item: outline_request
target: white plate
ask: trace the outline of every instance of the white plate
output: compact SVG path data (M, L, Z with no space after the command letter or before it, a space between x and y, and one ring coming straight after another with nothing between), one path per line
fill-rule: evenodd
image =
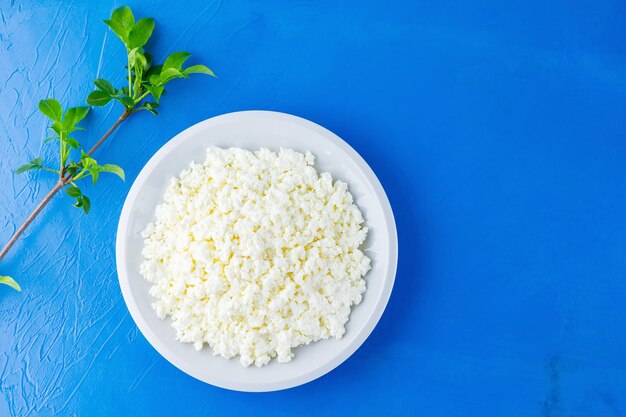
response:
M275 391L301 385L327 373L347 359L366 339L377 323L385 308L392 290L397 264L397 237L392 210L381 184L364 160L346 143L333 133L314 123L292 115L266 111L246 111L227 114L212 118L190 127L166 143L148 162L139 174L131 188L123 208L118 226L116 248L117 267L122 294L135 323L152 346L167 360L184 372L202 381L224 388L242 391ZM282 364L272 360L269 365L261 368L241 366L237 357L230 360L214 356L209 346L198 352L191 344L184 344L175 340L175 332L168 320L159 319L151 307L152 299L148 292L150 286L139 273L143 241L140 235L147 224L153 220L155 207L161 202L166 185L193 161L203 162L207 146L236 147L254 150L264 147L269 149L290 148L303 152L309 150L315 154L317 170L330 172L334 178L346 182L366 221L369 232L364 251L372 260L372 269L365 277L367 288L362 303L353 309L343 339L323 340L298 348L292 361Z

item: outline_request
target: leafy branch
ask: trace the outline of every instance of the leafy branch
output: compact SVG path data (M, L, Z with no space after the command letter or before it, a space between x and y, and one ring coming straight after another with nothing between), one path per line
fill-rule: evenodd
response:
M103 106L114 100L122 104L127 112L132 113L143 110L148 111L156 115L160 99L165 92L165 85L175 78L188 78L190 74L199 73L215 76L214 72L204 65L194 65L183 69L183 65L192 54L185 52L176 52L167 57L161 65L153 65L153 60L151 55L142 50L151 36L155 26L153 18L143 18L136 21L129 7L122 7L114 11L110 19L104 21L125 45L127 56L127 77L128 85L118 89L105 79L95 79L96 90L90 93L87 99L87 103L93 106Z
M43 199L14 234L0 252L0 260L4 257L21 235L49 202L61 189L65 188L66 194L75 200L74 206L82 209L86 215L90 212L91 202L78 186L77 182L89 178L96 185L102 173L114 174L124 180L125 176L122 168L113 164L100 164L91 156L106 139L132 114L144 110L156 115L160 99L165 93L165 85L175 78L188 78L190 74L198 73L215 76L212 70L203 65L194 65L183 68L184 64L191 55L186 52L176 52L168 56L161 65L153 65L152 56L144 51L145 46L151 37L155 27L154 18L143 18L136 21L130 7L124 6L115 10L110 19L103 21L121 40L124 44L127 56L126 76L127 84L118 90L109 80L99 78L94 81L96 89L89 94L86 100L90 106L104 106L113 101L119 102L123 107L123 112L117 120L101 138L86 152L78 141L71 136L74 132L85 129L77 125L86 117L90 110L87 106L70 107L64 111L62 106L57 100L50 98L39 101L39 109L52 123L49 129L55 134L45 140L58 142L59 150L58 169L46 166L42 158L36 158L15 170L16 174L37 170L49 172L58 176L57 183ZM20 286L12 277L0 276L0 284L4 284L20 291Z

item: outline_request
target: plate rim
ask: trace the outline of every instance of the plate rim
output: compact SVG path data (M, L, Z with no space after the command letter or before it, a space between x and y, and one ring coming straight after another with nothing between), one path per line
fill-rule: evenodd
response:
M386 308L394 285L398 259L398 241L395 220L390 203L380 181L364 159L346 142L334 133L320 125L304 118L286 113L264 110L246 110L222 114L201 121L186 128L163 144L150 158L137 174L123 204L116 232L116 244L115 251L118 280L124 301L135 324L151 346L166 360L181 371L205 383L226 389L247 392L267 392L288 389L310 382L330 372L344 362L361 346L374 330ZM376 194L376 200L381 206L388 231L389 245L389 260L381 293L365 325L348 346L321 366L305 374L271 383L265 384L241 382L235 383L212 377L210 381L202 375L198 374L176 358L169 354L168 349L144 319L135 300L131 294L129 279L127 272L126 240L121 237L126 236L130 218L130 210L147 178L169 148L177 146L185 137L204 126L218 123L237 117L265 117L281 121L292 122L315 131L338 147L348 155L362 172Z

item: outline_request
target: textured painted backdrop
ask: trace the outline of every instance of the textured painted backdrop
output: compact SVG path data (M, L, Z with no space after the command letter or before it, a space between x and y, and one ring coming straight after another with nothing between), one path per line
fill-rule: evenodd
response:
M617 416L626 414L626 5L620 0L492 2L351 1L158 1L130 1L137 14L155 16L159 26L151 46L158 56L181 49L194 52L194 61L208 64L221 76L216 80L201 76L174 82L157 119L146 113L129 120L96 155L101 161L119 163L127 169L127 183L106 177L92 194L93 212L86 218L59 195L0 266L0 272L17 276L25 289L21 294L0 287L0 416L193 415L398 415ZM164 361L137 331L118 289L114 258L114 235L123 200L139 169L162 144L184 128L213 115L244 109L270 109L296 114L324 125L346 139L368 161L386 188L396 215L401 249L396 286L386 313L368 341L345 364L319 380L289 391L257 395L220 390L192 379ZM39 98L53 96L68 104L79 105L97 74L122 82L122 47L101 23L119 2L78 0L72 2L0 0L0 239L4 242L54 182L46 174L11 175L15 168L36 155L55 159L56 148L44 144L46 121L35 109ZM90 132L102 133L119 114L118 107L95 110L87 120ZM81 135L82 142L93 143L94 135Z

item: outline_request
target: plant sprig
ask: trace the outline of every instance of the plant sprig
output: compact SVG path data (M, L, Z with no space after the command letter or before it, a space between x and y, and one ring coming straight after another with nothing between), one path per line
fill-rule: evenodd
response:
M40 101L39 110L54 123L49 128L56 134L46 139L48 141L59 141L59 169L54 169L43 165L43 158L35 158L29 163L22 166L15 171L17 174L32 170L43 170L56 173L65 188L68 195L76 199L74 206L81 208L87 214L90 208L90 199L83 194L75 183L82 178L91 176L95 185L101 172L106 172L115 174L124 180L125 176L122 168L117 165L111 164L100 165L84 151L80 147L80 143L75 138L69 137L73 132L85 129L77 125L86 117L89 111L89 107L84 106L67 108L64 112L61 105L56 99L49 98ZM78 161L68 160L72 149L80 151L81 155Z
M154 66L152 56L144 51L144 47L152 35L155 26L153 18L143 18L137 21L129 7L125 6L115 10L110 19L104 21L125 45L127 56L127 80L128 84L120 89L115 88L112 83L104 79L97 79L94 83L97 89L90 93L87 99L87 103L93 106L104 106L112 100L119 101L130 113L145 110L156 115L160 99L165 92L165 85L175 78L187 78L190 74L199 73L215 76L214 72L204 65L194 65L183 68L183 65L192 54L185 52L175 52L168 56L162 64Z
M86 152L76 138L70 136L77 131L85 129L77 125L84 120L91 108L86 106L70 107L64 110L61 104L53 98L41 100L39 104L39 111L52 121L49 129L55 134L44 141L57 141L59 148L58 169L46 166L42 158L36 158L15 170L16 174L37 170L55 173L58 177L57 183L28 217L0 252L0 259L3 258L19 237L58 191L65 188L66 194L75 200L74 205L88 214L92 203L76 183L90 177L94 185L98 182L101 173L111 173L125 180L124 170L119 166L112 164L100 164L91 156L106 139L132 114L144 110L156 115L159 102L165 91L165 86L172 80L178 78L188 78L190 74L198 73L215 76L214 71L203 65L183 66L191 55L187 52L175 52L168 56L162 64L154 65L152 56L144 50L155 28L154 18L143 18L136 21L130 7L124 6L115 10L109 19L103 21L120 39L124 44L127 56L126 77L127 84L118 89L108 80L99 78L94 81L96 89L89 94L85 102L91 106L104 106L113 101L119 102L124 109L120 117L98 141ZM0 283L21 291L21 287L12 277L0 276Z

